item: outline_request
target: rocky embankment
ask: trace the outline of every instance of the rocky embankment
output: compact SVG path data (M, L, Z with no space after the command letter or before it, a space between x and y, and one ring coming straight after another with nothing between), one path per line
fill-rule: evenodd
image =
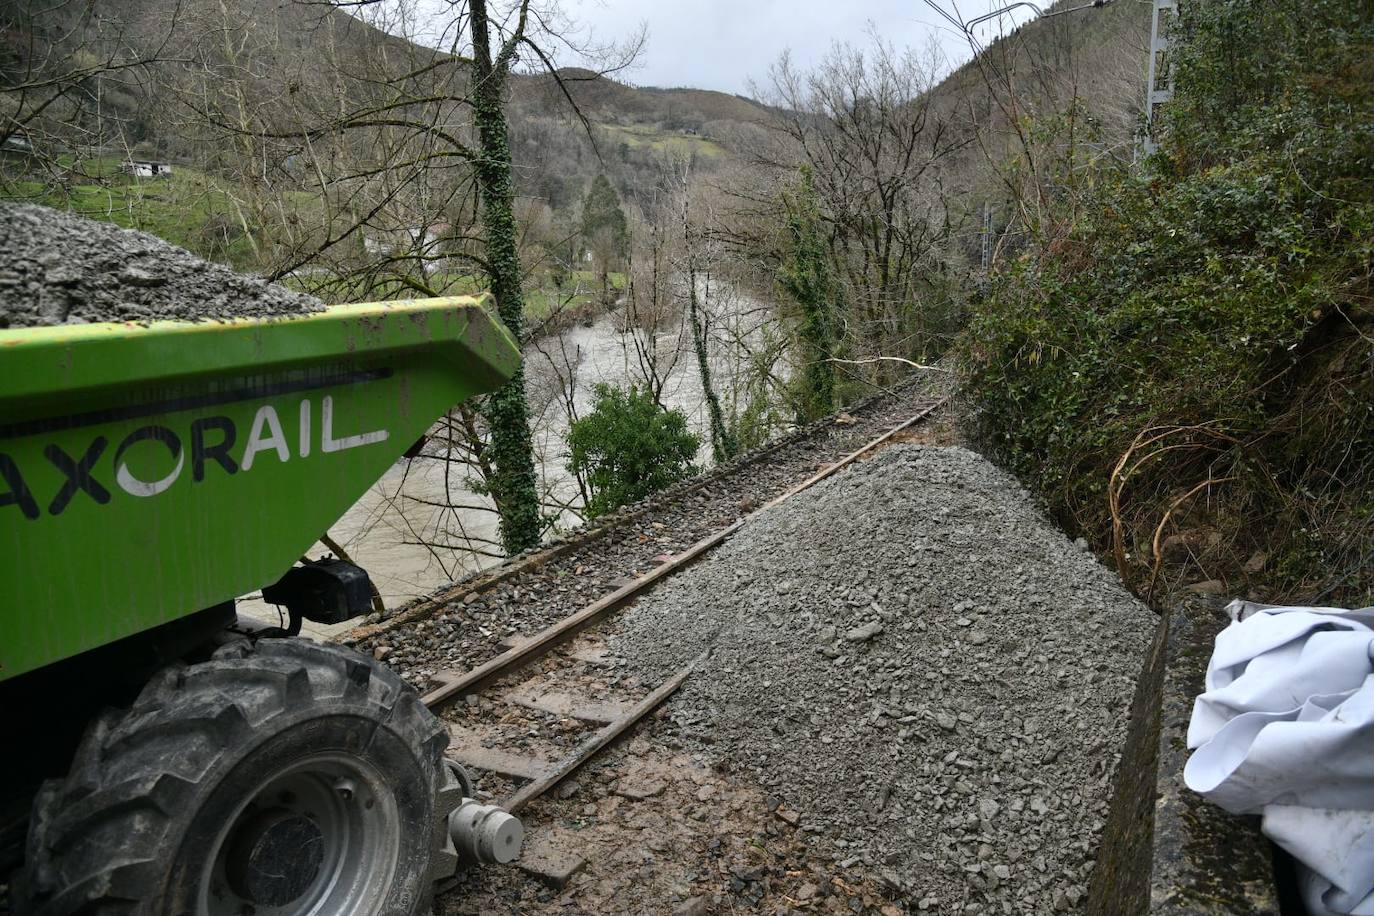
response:
M384 661L417 687L424 688L436 671L471 669L499 652L504 641L538 632L616 589L623 578L646 572L663 559L730 524L911 416L949 392L950 375L934 372L839 416L825 419L782 440L603 519L530 556L514 558L508 566L475 576L379 625L361 627L344 639L347 643Z

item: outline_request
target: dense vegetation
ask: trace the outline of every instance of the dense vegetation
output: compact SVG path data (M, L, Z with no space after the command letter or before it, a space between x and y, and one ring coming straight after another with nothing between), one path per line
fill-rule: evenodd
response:
M1076 197L1060 195L1052 212L1061 231L1044 232L993 283L978 307L966 344L981 437L1074 527L1113 546L1123 576L1151 592L1172 575L1180 581L1217 578L1265 597L1371 604L1374 586L1374 320L1371 310L1371 258L1374 252L1374 13L1368 0L1195 0L1181 4L1172 51L1177 86L1158 152L1138 167L1098 167Z
M698 472L693 462L701 441L689 431L687 419L679 410L664 410L645 389L596 384L592 411L572 423L568 438L570 453L568 468L584 489L587 518L595 518L638 500Z

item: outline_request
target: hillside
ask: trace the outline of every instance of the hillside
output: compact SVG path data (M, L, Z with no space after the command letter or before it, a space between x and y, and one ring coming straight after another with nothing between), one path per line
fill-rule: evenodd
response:
M972 258L981 244L985 204L994 235L993 248L1003 255L1020 244L1027 201L1055 195L1098 161L1130 162L1134 157L1136 137L1141 123L1148 56L1150 4L1144 0L1118 0L1100 8L1081 9L1078 0L1059 0L1050 9L1076 11L1034 20L987 45L980 54L954 70L932 90L933 107L961 135L958 147L940 166L941 181L959 204L960 217L970 225L968 252Z
M1144 594L1157 596L1182 586L1200 594L1242 594L1265 602L1362 606L1374 596L1374 564L1369 549L1374 506L1373 348L1370 286L1374 191L1368 176L1374 136L1367 51L1373 30L1359 0L1279 1L1267 4L1193 4L1184 9L1172 45L1176 94L1161 120L1159 152L1136 163L1103 158L1078 168L1025 237L1019 257L988 284L965 340L983 441L1040 492L1065 522L1111 550L1121 575Z
M754 100L717 91L687 88L635 87L583 68L570 67L559 70L559 77L577 104L591 120L604 124L655 124L666 130L694 130L702 133L712 122L748 122L767 117L770 110ZM513 89L517 101L537 102L549 110L559 109L564 103L555 79L549 74L533 74L521 79Z
M986 94L988 81L1004 85L1009 79L1017 82L1017 102L1027 106L1055 102L1061 105L1073 101L1092 114L1115 139L1130 138L1141 108L1144 92L1151 6L1148 0L1117 0L1099 8L1082 9L1082 0L1058 0L1046 11L1055 15L1030 21L988 44L977 58L970 59L950 73L935 90L935 94L946 99L972 98Z
M606 173L622 197L646 203L659 183L665 154L694 161L698 169L711 170L731 163L741 150L737 138L743 126L757 123L770 115L767 107L741 97L707 90L639 88L578 68L564 68L556 77L547 73L518 75L513 81L510 102L512 150L523 194L545 201L556 211L574 203L596 173ZM591 125L590 136L570 109L564 88Z
M67 92L47 107L0 91L0 110L28 122L16 137L33 145L32 155L0 157L4 193L152 232L203 256L274 276L332 300L471 291L479 285L467 255L477 208L467 168L433 147L438 136L473 145L465 70L434 49L404 40L331 6L274 0L188 0L174 8L117 0L98 9L68 4L55 13L36 3L0 13L0 87L63 75ZM738 128L766 115L763 106L728 94L688 89L640 89L572 68L558 73L513 73L507 106L530 311L536 320L561 311L579 312L626 282L618 257L605 283L585 268L579 235L582 203L594 178L605 174L632 215L652 208L669 161L692 162L694 175L732 165ZM173 174L151 178L121 173L126 158L168 162ZM369 108L380 113L374 128L341 132L329 128L346 112L367 122ZM587 125L578 120L557 82L569 88ZM442 134L423 128L430 117L444 120ZM425 163L424 170L406 170L404 162ZM304 141L299 130L318 125Z
M203 91L240 92L259 113L280 106L307 117L328 112L332 96L367 94L379 77L429 69L442 73L442 53L391 34L332 6L275 0L234 0L228 4L196 0L177 5L175 18L156 5L118 0L102 4L98 17L74 3L52 11L34 4L0 15L4 57L0 57L0 86L24 81L26 61L48 68L62 55L92 63L139 57L161 61L131 77L118 72L96 77L98 92L75 92L32 124L27 132L49 138L49 145L74 154L129 151L133 154L195 166L204 158L195 136L187 130L188 108L196 105L193 68L182 61L200 59L222 65L221 84ZM576 67L558 74L592 125L602 163L551 75L541 72L514 74L510 96L510 114L520 174L530 175L539 151L569 150L574 161L561 163L560 174L571 184L583 183L604 169L625 191L632 191L639 158L666 151L715 157L727 153L731 125L764 118L767 109L747 99L708 90L636 88Z
M416 99L455 92L438 86L443 54L395 36L333 6L276 0L190 1L176 5L174 18L156 4L111 0L93 16L89 7L21 5L1 16L0 82L22 82L29 44L53 52L28 59L48 67L64 54L72 61L118 61L134 55L162 61L152 66L96 75L30 123L28 133L59 167L41 178L41 192L30 182L9 190L161 233L208 256L260 267L266 255L251 243L252 222L317 223L323 210L317 181L294 166L311 152L266 137L279 126L327 120L331 112L379 94L379 83L408 72L418 74L407 91ZM636 87L575 67L558 74L526 73L513 76L508 108L518 194L527 201L525 218L566 232L593 177L604 172L625 201L651 208L667 157L691 159L698 174L733 167L757 151L773 109L749 98L701 89ZM1139 112L1149 4L1123 0L1105 8L1031 22L952 73L931 91L932 108L969 137L940 169L940 183L970 215L1000 195L995 169L1020 140L1013 132L1019 118L1075 100L1103 150L1126 150ZM126 185L111 167L126 155L166 160L189 171L191 190ZM234 139L206 121L211 118L262 132L260 140ZM569 109L564 88L590 123L590 134ZM265 180L272 203L256 202ZM0 93L0 106L14 101Z

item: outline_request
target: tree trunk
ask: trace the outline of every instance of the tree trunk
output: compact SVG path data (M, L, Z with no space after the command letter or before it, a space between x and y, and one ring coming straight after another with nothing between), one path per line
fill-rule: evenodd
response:
M718 465L738 454L738 443L725 423L718 396L713 387L707 348L707 330L704 317L698 313L697 276L695 270L688 270L689 292L689 318L704 395L708 405L713 458Z
M513 203L512 165L503 102L507 62L492 60L486 0L471 0L474 60L473 69L474 120L479 133L480 155L475 164L482 203L491 286L500 318L518 341L523 342L523 298ZM509 555L538 545L541 533L538 493L522 365L508 383L490 396L485 408L491 439L490 452L494 474L488 483L500 515L502 544Z

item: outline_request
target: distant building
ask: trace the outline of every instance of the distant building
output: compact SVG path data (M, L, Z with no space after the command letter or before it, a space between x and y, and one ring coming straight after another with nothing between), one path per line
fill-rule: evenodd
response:
M0 143L0 152L11 153L23 155L27 155L33 153L33 147L31 141L25 136L18 133L14 133L4 138Z
M0 171L8 178L15 178L27 173L39 165L39 158L35 152L32 142L22 132L14 132L0 140Z
M426 273L433 268L441 268L447 265L447 258L440 253L440 242L450 230L450 224L446 222L435 222L430 224L390 229L381 229L366 226L361 232L364 251L370 255L384 255L413 257L418 256L421 260L421 270Z
M413 242L427 250L434 248L443 236L450 231L450 224L446 222L436 222L424 227L410 230Z
M168 162L145 160L128 160L120 165L120 172L138 177L165 177L172 174L172 166Z

